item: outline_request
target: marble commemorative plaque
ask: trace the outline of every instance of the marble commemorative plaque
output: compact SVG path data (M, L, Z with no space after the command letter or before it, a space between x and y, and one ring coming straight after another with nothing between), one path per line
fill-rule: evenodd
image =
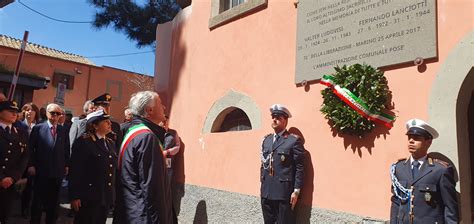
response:
M417 58L427 59L437 57L436 10L436 0L299 0L297 20L296 68L295 83L320 79L323 75L334 73L334 67L359 63L365 63L377 67L399 64L413 61Z

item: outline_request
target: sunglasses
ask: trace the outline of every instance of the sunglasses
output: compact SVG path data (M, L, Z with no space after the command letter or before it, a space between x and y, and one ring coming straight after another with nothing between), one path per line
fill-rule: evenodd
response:
M49 113L54 116L58 116L62 115L62 112L60 112L50 111Z

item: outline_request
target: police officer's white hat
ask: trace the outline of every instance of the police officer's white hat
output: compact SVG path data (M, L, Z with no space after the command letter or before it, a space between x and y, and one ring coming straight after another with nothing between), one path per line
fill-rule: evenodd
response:
M292 116L290 112L284 105L279 104L275 104L271 106L270 109L271 114L282 115L286 116L287 118L291 118Z
M406 135L418 135L430 138L431 139L435 139L440 136L439 135L437 131L427 123L420 119L415 119L417 118L407 121L406 125L407 131Z
M111 116L107 114L103 111L105 110L98 110L96 111L91 113L86 116L87 123L97 123L102 120L107 119Z

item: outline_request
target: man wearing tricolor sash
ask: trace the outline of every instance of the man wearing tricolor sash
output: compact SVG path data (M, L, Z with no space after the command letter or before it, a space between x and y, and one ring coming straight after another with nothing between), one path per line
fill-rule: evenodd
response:
M453 168L448 163L429 157L428 150L433 140L439 136L438 132L427 123L419 119L411 119L406 123L408 142L408 150L411 155L407 158L401 159L391 166L392 189L393 195L391 199L391 214L390 223L394 224L403 223L411 224L416 223L459 223L458 214L458 205L456 194Z
M171 201L171 197L167 181L166 165L162 150L165 130L157 124L165 120L164 107L159 96L156 92L148 91L135 93L131 98L129 104L129 108L134 116L128 127L121 145L118 162L116 207L114 213L114 223L120 224L122 223L131 224L172 223Z

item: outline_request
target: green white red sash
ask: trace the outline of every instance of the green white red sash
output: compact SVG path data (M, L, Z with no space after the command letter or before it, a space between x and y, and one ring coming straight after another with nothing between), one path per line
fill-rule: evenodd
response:
M377 113L371 112L365 102L359 98L347 89L339 86L340 85L335 85L334 77L328 75L324 75L320 82L322 84L332 89L334 94L337 96L347 104L353 109L361 115L368 119L381 124L390 129L393 125L394 117L387 114L381 113Z
M119 169L121 169L122 160L125 150L130 142L137 136L144 133L152 133L151 129L150 129L146 126L143 124L140 124L130 127L123 140L120 148L119 163ZM161 148L161 143L160 146Z

